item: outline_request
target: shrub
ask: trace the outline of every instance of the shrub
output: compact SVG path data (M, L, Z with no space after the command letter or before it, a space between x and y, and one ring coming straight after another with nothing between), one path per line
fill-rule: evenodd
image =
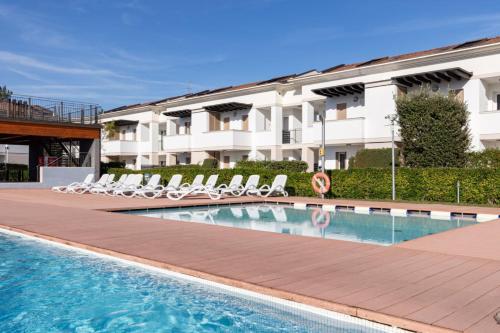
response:
M308 167L307 163L303 161L294 160L290 161L289 160L279 161L253 161L247 160L245 161L240 161L236 163L236 168L241 169L245 169L249 170L249 169L258 171L263 170L275 170L295 172L305 172Z
M472 152L468 153L467 158L467 167L472 168L500 168L500 149L496 148L488 148L483 151L479 152Z
M357 152L355 156L351 158L349 165L350 168L387 168L391 167L392 161L392 148L383 148L381 149L362 149ZM399 149L395 149L396 166L399 166Z
M398 120L403 147L404 162L406 166L415 167L463 167L466 163L467 152L470 144L470 135L468 125L468 113L466 104L454 97L454 95L446 96L432 92L428 89L422 89L418 92L398 97L396 101Z
M183 182L191 182L197 174L201 174L205 175L205 179L210 175L216 173L219 175L218 184L229 183L233 175L240 174L244 176L244 183L251 174L260 174L260 184L271 184L276 175L283 173L283 170L276 170L258 169L260 170L242 168L238 169L210 169L197 165L191 165L189 166L173 166L136 171L125 169L110 169L109 172L114 173L119 177L122 173L148 173L153 174L157 173L161 175L163 184L166 184L171 176L178 173L183 175ZM289 177L286 189L290 195L301 196L315 196L310 184L312 174L301 172L286 172Z
M204 159L202 163L202 167L206 168L215 169L213 168L218 168L218 162L217 160L212 158L207 158L209 159Z
M112 168L123 168L125 167L125 163L121 162L111 162L107 163L101 162L100 165L100 170L101 174L106 173L108 173L108 170Z
M494 169L436 168L398 168L396 175L396 186L397 198L401 200L418 201L456 202L456 183L460 180L461 192L460 202L470 204L479 204L500 205L500 169ZM386 168L366 168L362 169L336 170L331 171L332 187L326 197L333 198L383 200L391 200L391 170ZM164 183L168 182L172 175L178 173L183 174L183 182L191 182L196 174L204 174L206 178L213 173L219 173L218 183L228 183L234 174L240 174L244 176L244 182L252 174L261 174L260 184L270 184L277 174L283 173L283 170L260 169L260 170L240 168L236 169L211 170L200 166L171 166L168 167L138 171L133 171L125 169L110 169L109 172L119 175L126 173L159 173ZM288 178L287 189L290 195L299 196L316 196L311 187L311 178L313 173L287 171Z

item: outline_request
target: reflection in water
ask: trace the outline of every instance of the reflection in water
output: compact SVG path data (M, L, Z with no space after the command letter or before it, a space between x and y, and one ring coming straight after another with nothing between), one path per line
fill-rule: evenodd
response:
M437 220L426 217L403 217L380 214L358 214L348 211L340 211L332 212L324 211L319 208L309 208L305 210L299 210L289 206L270 204L247 204L235 206L201 207L179 208L155 209L147 211L133 211L129 213L164 219L203 223L231 227L297 235L390 245L455 228L461 227L476 223L474 220L466 219Z

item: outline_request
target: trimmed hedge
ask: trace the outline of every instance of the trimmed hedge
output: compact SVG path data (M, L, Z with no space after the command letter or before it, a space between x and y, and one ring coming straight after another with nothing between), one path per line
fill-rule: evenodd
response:
M275 170L293 172L305 172L308 167L307 163L303 161L294 160L290 161L289 160L277 161L259 161L247 160L245 161L239 161L235 164L237 169L242 169L263 170Z
M500 169L427 168L398 168L396 176L397 200L443 202L456 202L456 183L460 180L460 203L500 205ZM331 170L332 188L326 197L333 198L391 200L391 169L367 169ZM164 183L168 182L172 175L178 173L183 174L183 182L191 182L196 174L203 174L207 177L214 172L219 174L219 183L228 183L234 174L242 174L245 180L252 174L261 174L260 184L270 184L277 174L283 173L283 170L243 169L224 169L216 170L204 168L200 166L192 165L190 166L174 166L138 171L133 171L126 169L110 169L109 172L119 175L126 173L159 173ZM311 181L312 173L296 172L286 172L289 177L287 189L290 195L299 196L316 196L311 187Z
M467 162L466 166L470 168L500 168L500 149L496 148L489 148L479 152L472 152L468 153L467 158Z
M392 163L392 148L381 148L379 149L362 149L358 151L355 156L351 158L349 165L350 168L390 168ZM396 166L399 166L399 156L400 152L399 149L395 149Z
M10 164L0 163L0 181L5 182L20 182L28 180L28 166L23 164Z
M276 175L284 173L284 170L249 169L242 168L240 169L211 169L196 165L189 166L173 166L144 170L136 171L125 169L111 169L107 172L117 174L116 178L125 173L147 173L152 174L159 173L162 177L162 181L165 185L173 174L182 174L183 178L182 182L191 182L197 174L201 174L205 175L205 179L210 175L216 173L219 175L218 184L228 184L234 174L240 174L244 176L244 183L251 174L260 174L260 184L271 184ZM312 174L308 173L292 172L285 172L289 176L286 189L290 195L297 196L313 196L315 195L310 185Z
M398 168L396 175L396 187L397 199L401 200L418 201L457 202L456 184L460 181L460 203L500 205L500 169L474 169L452 168ZM353 169L351 170L332 170L332 188L330 197L339 198L391 200L391 169Z

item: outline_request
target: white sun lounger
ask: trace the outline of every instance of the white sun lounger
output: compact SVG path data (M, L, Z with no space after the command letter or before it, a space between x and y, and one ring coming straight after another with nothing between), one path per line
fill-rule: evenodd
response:
M96 188L106 188L108 184L110 184L113 180L115 176L115 174L103 174L99 180L95 183L92 183L87 185L77 186L70 192L78 194L83 194L88 193L91 189Z
M187 190L194 187L198 187L203 185L204 175L200 174L197 174L190 185L190 183L185 183L180 185L180 189L183 190Z
M240 184L239 188L234 189L230 188L226 189L223 189L220 191L222 195L242 196L244 194L248 191L253 189L257 189L259 183L260 177L259 175L251 175L248 179L244 187Z
M122 195L129 198L134 197L143 197L142 193L153 190L157 189L161 180L161 175L159 174L153 174L146 185L142 186L139 185L137 189L133 190L135 189L127 190L128 189L123 190Z
M143 174L132 174L131 176L127 177L127 182L120 187L111 191L106 192L110 195L115 196L119 196L123 195L123 193L127 191L136 190L140 188L143 177Z
M217 190L215 186L219 175L211 175L208 179L205 185L192 186L188 188L182 188L177 191L171 191L167 192L167 197L172 200L179 200L189 195L208 195L212 200L216 200L220 199L221 195Z
M239 189L243 187L242 184L243 176L241 175L234 175L231 180L229 184L221 184L216 187L216 188L220 193L233 191Z
M122 185L125 181L129 175L125 174L122 174L118 180L114 182L114 178L110 181L108 181L105 187L95 187L91 188L89 192L92 194L104 194L109 190L116 188Z
M94 179L94 174L92 173L86 176L82 182L74 182L68 185L60 186L56 186L52 187L52 191L63 193L66 193L71 189L77 186L81 186L87 184L91 184Z
M247 195L256 195L262 197L267 197L273 195L282 195L286 197L289 196L285 189L286 184L287 180L287 175L280 174L276 176L271 186L267 185L267 184L260 187L256 189L251 189L247 191Z
M142 191L140 195L141 195L146 198L153 199L157 198L162 197L165 195L170 191L175 191L180 189L182 179L182 175L178 174L174 174L169 181L169 183L165 186L159 185L154 189L150 189Z

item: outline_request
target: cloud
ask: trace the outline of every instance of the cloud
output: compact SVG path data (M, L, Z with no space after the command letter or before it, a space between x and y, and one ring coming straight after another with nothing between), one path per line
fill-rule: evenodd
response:
M27 79L34 81L44 82L48 82L48 81L35 74L24 71L18 69L12 68L8 68L8 70L21 76Z
M49 72L65 74L80 75L117 76L114 72L106 69L102 69L80 68L60 66L37 60L37 59L19 54L7 51L0 51L0 62L1 62L13 65L18 65L30 68L34 68L45 71Z

